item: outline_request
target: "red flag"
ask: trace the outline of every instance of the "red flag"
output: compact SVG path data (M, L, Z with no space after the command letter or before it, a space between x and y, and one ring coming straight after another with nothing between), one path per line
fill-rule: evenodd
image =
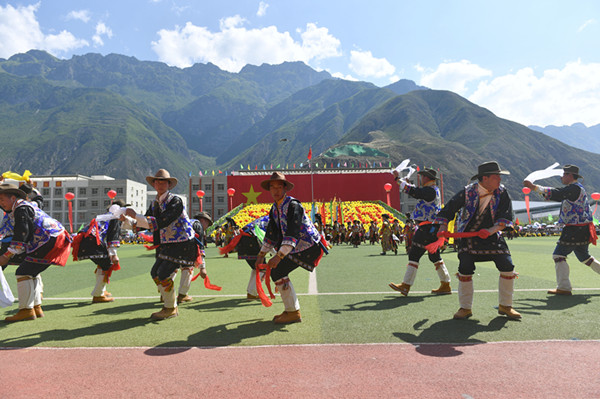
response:
M312 158L312 147L309 147L309 151L307 157L308 160L311 160Z

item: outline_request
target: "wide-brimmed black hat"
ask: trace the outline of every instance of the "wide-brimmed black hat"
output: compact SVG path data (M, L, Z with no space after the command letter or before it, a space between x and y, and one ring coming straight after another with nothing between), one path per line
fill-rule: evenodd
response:
M17 186L13 184L7 183L2 183L4 184L0 184L0 194L14 195L22 199L26 199L27 195L24 191L23 191Z
M286 179L283 173L277 171L272 174L270 179L265 180L261 182L261 187L266 190L270 190L270 183L273 182L282 182L287 191L293 190L294 184L287 180Z
M199 220L200 219L204 219L209 222L209 228L213 223L213 221L211 217L208 213L203 211L195 215L194 218L195 219Z
M470 179L473 180L483 176L495 175L497 174L506 175L510 175L510 171L501 170L497 162L495 161L490 161L482 164L478 166L478 173Z
M173 188L177 185L178 181L175 177L171 177L169 172L165 169L159 169L155 175L153 176L147 176L145 180L149 183L147 184L153 185L154 181L157 180L165 180L169 181L169 189Z
M582 177L579 173L579 167L578 167L574 165L566 164L568 165L563 166L563 169L564 173L568 173L574 175L577 179Z
M417 172L417 174L429 177L430 179L435 180L437 179L437 171L433 169L429 168L424 168L424 169Z

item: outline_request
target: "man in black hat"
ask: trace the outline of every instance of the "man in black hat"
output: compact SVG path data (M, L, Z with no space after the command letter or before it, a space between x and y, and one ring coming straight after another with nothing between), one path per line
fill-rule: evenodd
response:
M408 255L409 260L402 284L389 283L389 286L407 297L410 288L414 283L418 268L420 259L426 251L426 245L433 243L437 240L437 233L439 226L432 223L441 208L441 196L439 188L436 184L437 174L436 170L427 168L416 173L422 178L420 188L399 178L399 172L394 170L394 175L402 190L410 196L418 200L411 217L418 227L413 239ZM429 259L434 265L440 281L440 288L431 290L432 294L440 295L451 294L450 276L438 249L435 253L428 253Z
M271 277L279 291L284 305L284 312L274 317L273 321L277 324L287 324L301 321L300 308L297 296L288 274L299 266L311 272L318 264L325 251L324 240L313 224L299 201L286 194L295 186L280 172L274 172L270 178L261 182L261 187L270 192L274 201L269 214L269 220L264 241L254 266L264 264L266 254L273 249L277 251L275 256L270 258L267 265L272 269Z
M558 223L564 225L561 235L553 253L556 274L557 288L549 290L547 294L560 295L572 295L572 287L569 277L570 269L566 260L569 253L574 252L578 260L591 268L595 272L600 274L600 262L590 255L588 250L590 241L595 244L596 236L591 209L587 197L586 191L578 179L581 178L578 167L574 165L564 165L561 180L565 187L561 188L543 187L526 180L523 185L540 194L547 200L552 201L562 202Z
M457 274L459 281L458 289L460 308L454 315L454 319L465 319L472 316L472 308L474 288L472 278L474 274L476 262L493 261L500 273L499 280L499 302L498 313L512 319L520 319L521 315L512 308L515 273L509 249L500 231L512 225L513 214L511 200L507 191L501 184L501 175L509 175L508 171L501 170L497 162L492 161L479 165L477 174L470 179L478 181L467 186L452 197L437 215L433 223L441 223L440 232L446 231L448 223L459 213L455 229L458 235L463 235L458 242L459 273Z
M162 320L178 316L177 297L174 282L179 267L194 267L199 254L199 249L195 239L195 235L192 224L187 214L181 198L171 192L178 182L176 178L170 176L169 172L162 168L153 176L147 176L146 180L157 192L157 197L150 205L145 216L139 215L131 208L127 208L126 215L136 219L138 227L146 228L153 232L153 239L154 245L159 245L156 249L155 262L151 270L151 275L159 290L164 304L162 310L151 314L151 320Z
M41 306L42 300L42 284L40 274L52 264L64 266L68 259L71 247L71 237L60 223L45 213L36 205L26 200L26 194L14 184L0 184L0 207L9 214L10 222L14 228L11 242L7 249L0 257L0 267L10 263L12 257L23 256L22 260L16 270L16 274L19 304L19 311L13 316L7 317L5 321L12 322L27 320L32 320L44 316Z

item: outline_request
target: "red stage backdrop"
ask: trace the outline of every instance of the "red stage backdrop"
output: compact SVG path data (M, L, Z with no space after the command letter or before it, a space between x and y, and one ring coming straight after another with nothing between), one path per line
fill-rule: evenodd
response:
M314 171L312 176L314 200L328 202L335 198L345 201L370 200L379 200L386 203L386 192L383 186L387 183L392 183L390 194L391 206L396 209L400 209L400 199L399 186L393 181L393 176L388 169L367 169L352 171ZM264 172L256 171L228 176L227 181L228 188L234 188L233 204L234 208L241 203L271 203L272 199L270 194L267 190L263 190L260 183L270 177L272 172ZM311 174L306 172L290 171L282 171L288 180L294 184L294 188L289 194L303 202L311 202Z

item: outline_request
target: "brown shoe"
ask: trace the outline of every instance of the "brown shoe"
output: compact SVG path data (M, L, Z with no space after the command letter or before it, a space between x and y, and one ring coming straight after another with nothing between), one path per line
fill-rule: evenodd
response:
M460 308L454 315L453 318L456 319L467 319L471 317L472 316L472 312L471 309Z
M259 300L260 302L260 297L258 295L254 295L247 293L247 301L254 301Z
M556 289L552 289L547 291L548 294L559 295L563 295L568 296L572 295L572 293L571 291Z
M518 320L522 318L521 314L516 311L511 307L513 306L507 306L499 305L498 310L498 314L502 315L506 315L509 319L514 320Z
M162 320L178 316L178 307L170 308L163 307L161 311L154 313L151 315L151 319L156 320Z
M183 302L191 302L193 298L190 296L186 294L185 295L181 294L179 294L177 298L177 303L179 304Z
M286 311L281 312L283 313L274 316L272 320L275 321L279 318L283 316L288 312Z
M394 283L390 283L389 286L391 288L401 293L402 295L407 296L409 292L411 286L407 284L403 283L402 283L399 285Z
M33 309L19 309L19 310L15 315L4 318L6 322L13 322L29 320L34 320L36 319L36 315Z
M35 314L37 318L45 317L44 316L44 315L41 305L35 305L33 308Z
M94 296L92 300L92 303L100 303L113 302L115 298L103 296Z
M274 319L274 323L277 324L289 324L293 323L300 322L302 321L299 309L291 312L285 311L280 315L275 317Z
M452 293L451 289L450 284L449 282L441 282L440 285L441 286L437 289L432 290L431 293L437 295L447 295Z

